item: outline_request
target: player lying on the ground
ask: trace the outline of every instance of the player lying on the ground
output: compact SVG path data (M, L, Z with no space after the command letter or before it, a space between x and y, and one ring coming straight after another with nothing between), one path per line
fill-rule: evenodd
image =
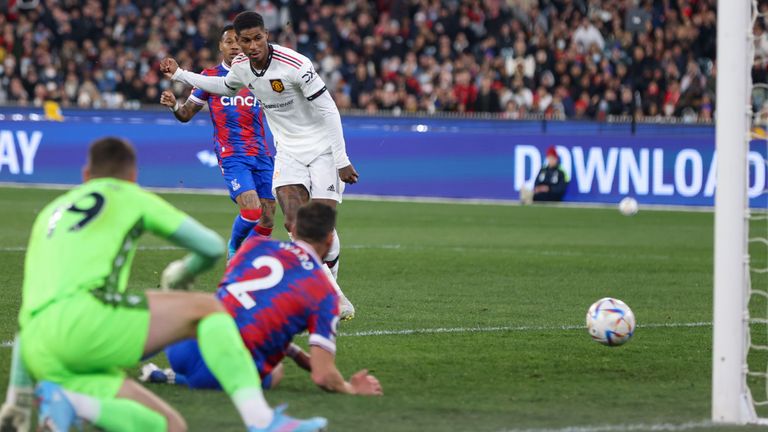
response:
M228 246L228 257L232 256L245 238L249 235L270 236L273 228L275 209L275 201L272 190L274 160L266 143L265 128L261 109L256 99L246 88L233 97L224 97L195 88L185 103L179 106L173 93L169 89L163 92L160 99L161 104L170 107L178 121L189 122L208 102L210 115L214 129L214 149L231 198L240 207L240 213L235 217ZM241 53L233 26L228 24L222 29L219 46L223 59L220 65L201 71L205 76L226 76L230 69L234 58Z
M247 87L259 100L275 137L276 155L273 187L285 219L286 230L292 233L298 208L311 199L335 208L341 201L345 183L357 183L359 175L348 158L339 112L323 81L318 75L309 59L293 50L268 42L269 33L260 14L253 12L242 12L235 17L234 24L238 44L244 52L233 60L231 69L226 76L206 76L185 71L171 58L163 59L159 69L171 79L189 84L212 94L232 96ZM334 228L334 243L323 259L330 267L335 277L338 273L340 244L338 236ZM343 295L341 301L341 316L353 316L354 308Z
M363 370L353 375L349 382L345 381L335 365L336 344L335 339L338 320L338 301L333 279L327 272L319 257L324 255L333 242L333 229L336 217L333 209L321 203L309 203L298 210L293 234L294 242L284 242L255 237L247 239L233 259L215 294L238 325L240 333L258 368L265 388L274 388L283 377L282 359L288 354L302 367L310 371L312 380L323 389L335 392L365 395L382 395L382 389L377 379ZM189 340L168 347L166 353L174 373L165 373L153 365L144 368L144 378L155 382L172 381L195 388L220 388L219 382L206 366L197 341ZM310 356L292 343L294 335L309 331Z
M135 366L142 357L152 354L177 341L196 337L203 357L235 405L249 431L319 430L327 425L324 419L297 421L271 409L263 397L259 375L231 317L213 295L203 293L150 291L134 293L125 292L138 239L146 230L193 252L170 265L163 274L162 284L169 288L188 287L195 276L213 265L224 253L224 244L219 236L157 196L142 189L136 184L137 173L134 149L127 143L118 138L105 138L92 143L83 176L85 183L56 199L40 212L33 226L26 255L21 311L19 315L20 334L16 346L22 361L12 363L18 368L26 367L38 384L36 395L40 401L40 423L51 430L68 431L77 416L107 431L185 431L187 427L181 415L168 404L133 380L126 378L123 368ZM24 426L24 420L18 421L18 411L11 407L2 409L2 424ZM24 371L14 371L11 376L24 376Z

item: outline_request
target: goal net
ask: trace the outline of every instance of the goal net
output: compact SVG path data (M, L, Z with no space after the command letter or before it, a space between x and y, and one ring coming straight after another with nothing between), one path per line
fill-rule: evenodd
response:
M718 0L718 55L716 145L718 161L718 179L715 203L715 237L712 416L713 422L744 424L749 423L768 424L768 220L765 178L757 178L766 170L754 168L766 163L765 155L768 148L768 86L765 81L768 64L768 0Z

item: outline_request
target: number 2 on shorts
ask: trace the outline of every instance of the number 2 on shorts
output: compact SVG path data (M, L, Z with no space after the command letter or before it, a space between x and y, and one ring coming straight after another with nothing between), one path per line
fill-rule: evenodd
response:
M252 267L259 269L265 267L270 268L270 273L266 276L261 278L229 284L226 289L231 294L238 300L245 309L250 309L256 306L256 303L248 293L251 292L273 288L281 281L284 275L284 270L283 266L279 260L273 257L267 256L262 256L253 260Z

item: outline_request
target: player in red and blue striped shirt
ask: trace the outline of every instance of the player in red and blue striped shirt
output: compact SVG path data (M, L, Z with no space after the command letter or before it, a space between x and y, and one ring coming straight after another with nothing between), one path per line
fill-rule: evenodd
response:
M214 129L214 149L231 198L240 206L240 214L235 218L229 243L229 257L233 255L244 239L252 232L267 237L271 236L275 210L275 201L272 191L272 179L274 168L274 159L266 142L263 114L258 101L248 89L242 89L236 96L221 96L208 93L200 89L194 89L185 104L179 106L172 91L165 91L161 96L161 103L171 108L179 121L188 122L207 102ZM209 76L227 76L232 60L241 52L232 25L223 27L219 48L223 55L222 63L212 68L206 69L201 74Z
M311 371L313 381L325 390L351 394L380 395L382 391L378 380L363 370L353 375L349 382L345 381L335 365L336 342L336 327L339 320L338 296L333 285L334 281L320 259L332 245L335 222L335 210L321 203L313 202L299 209L293 235L296 242L284 242L255 237L246 240L231 261L217 291L216 295L237 324L241 335L259 370L264 388L272 388L278 384L283 375L282 361L288 354L302 367ZM177 384L185 384L193 388L220 388L219 384L205 365L195 340L187 340L168 348L166 354L174 372L164 372L154 367L145 370L145 379L152 381L167 381L171 374ZM310 355L291 342L294 336L305 331L309 332Z

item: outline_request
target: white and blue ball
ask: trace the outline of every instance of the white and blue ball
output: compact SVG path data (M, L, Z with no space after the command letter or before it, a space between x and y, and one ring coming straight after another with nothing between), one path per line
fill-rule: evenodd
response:
M599 300L590 306L586 316L586 322L588 331L593 340L604 345L613 346L621 345L629 341L633 335L636 323L634 314L627 304L620 300L608 297Z
M625 216L632 216L638 213L639 209L639 205L636 199L629 197L624 197L620 202L618 206L620 213Z

